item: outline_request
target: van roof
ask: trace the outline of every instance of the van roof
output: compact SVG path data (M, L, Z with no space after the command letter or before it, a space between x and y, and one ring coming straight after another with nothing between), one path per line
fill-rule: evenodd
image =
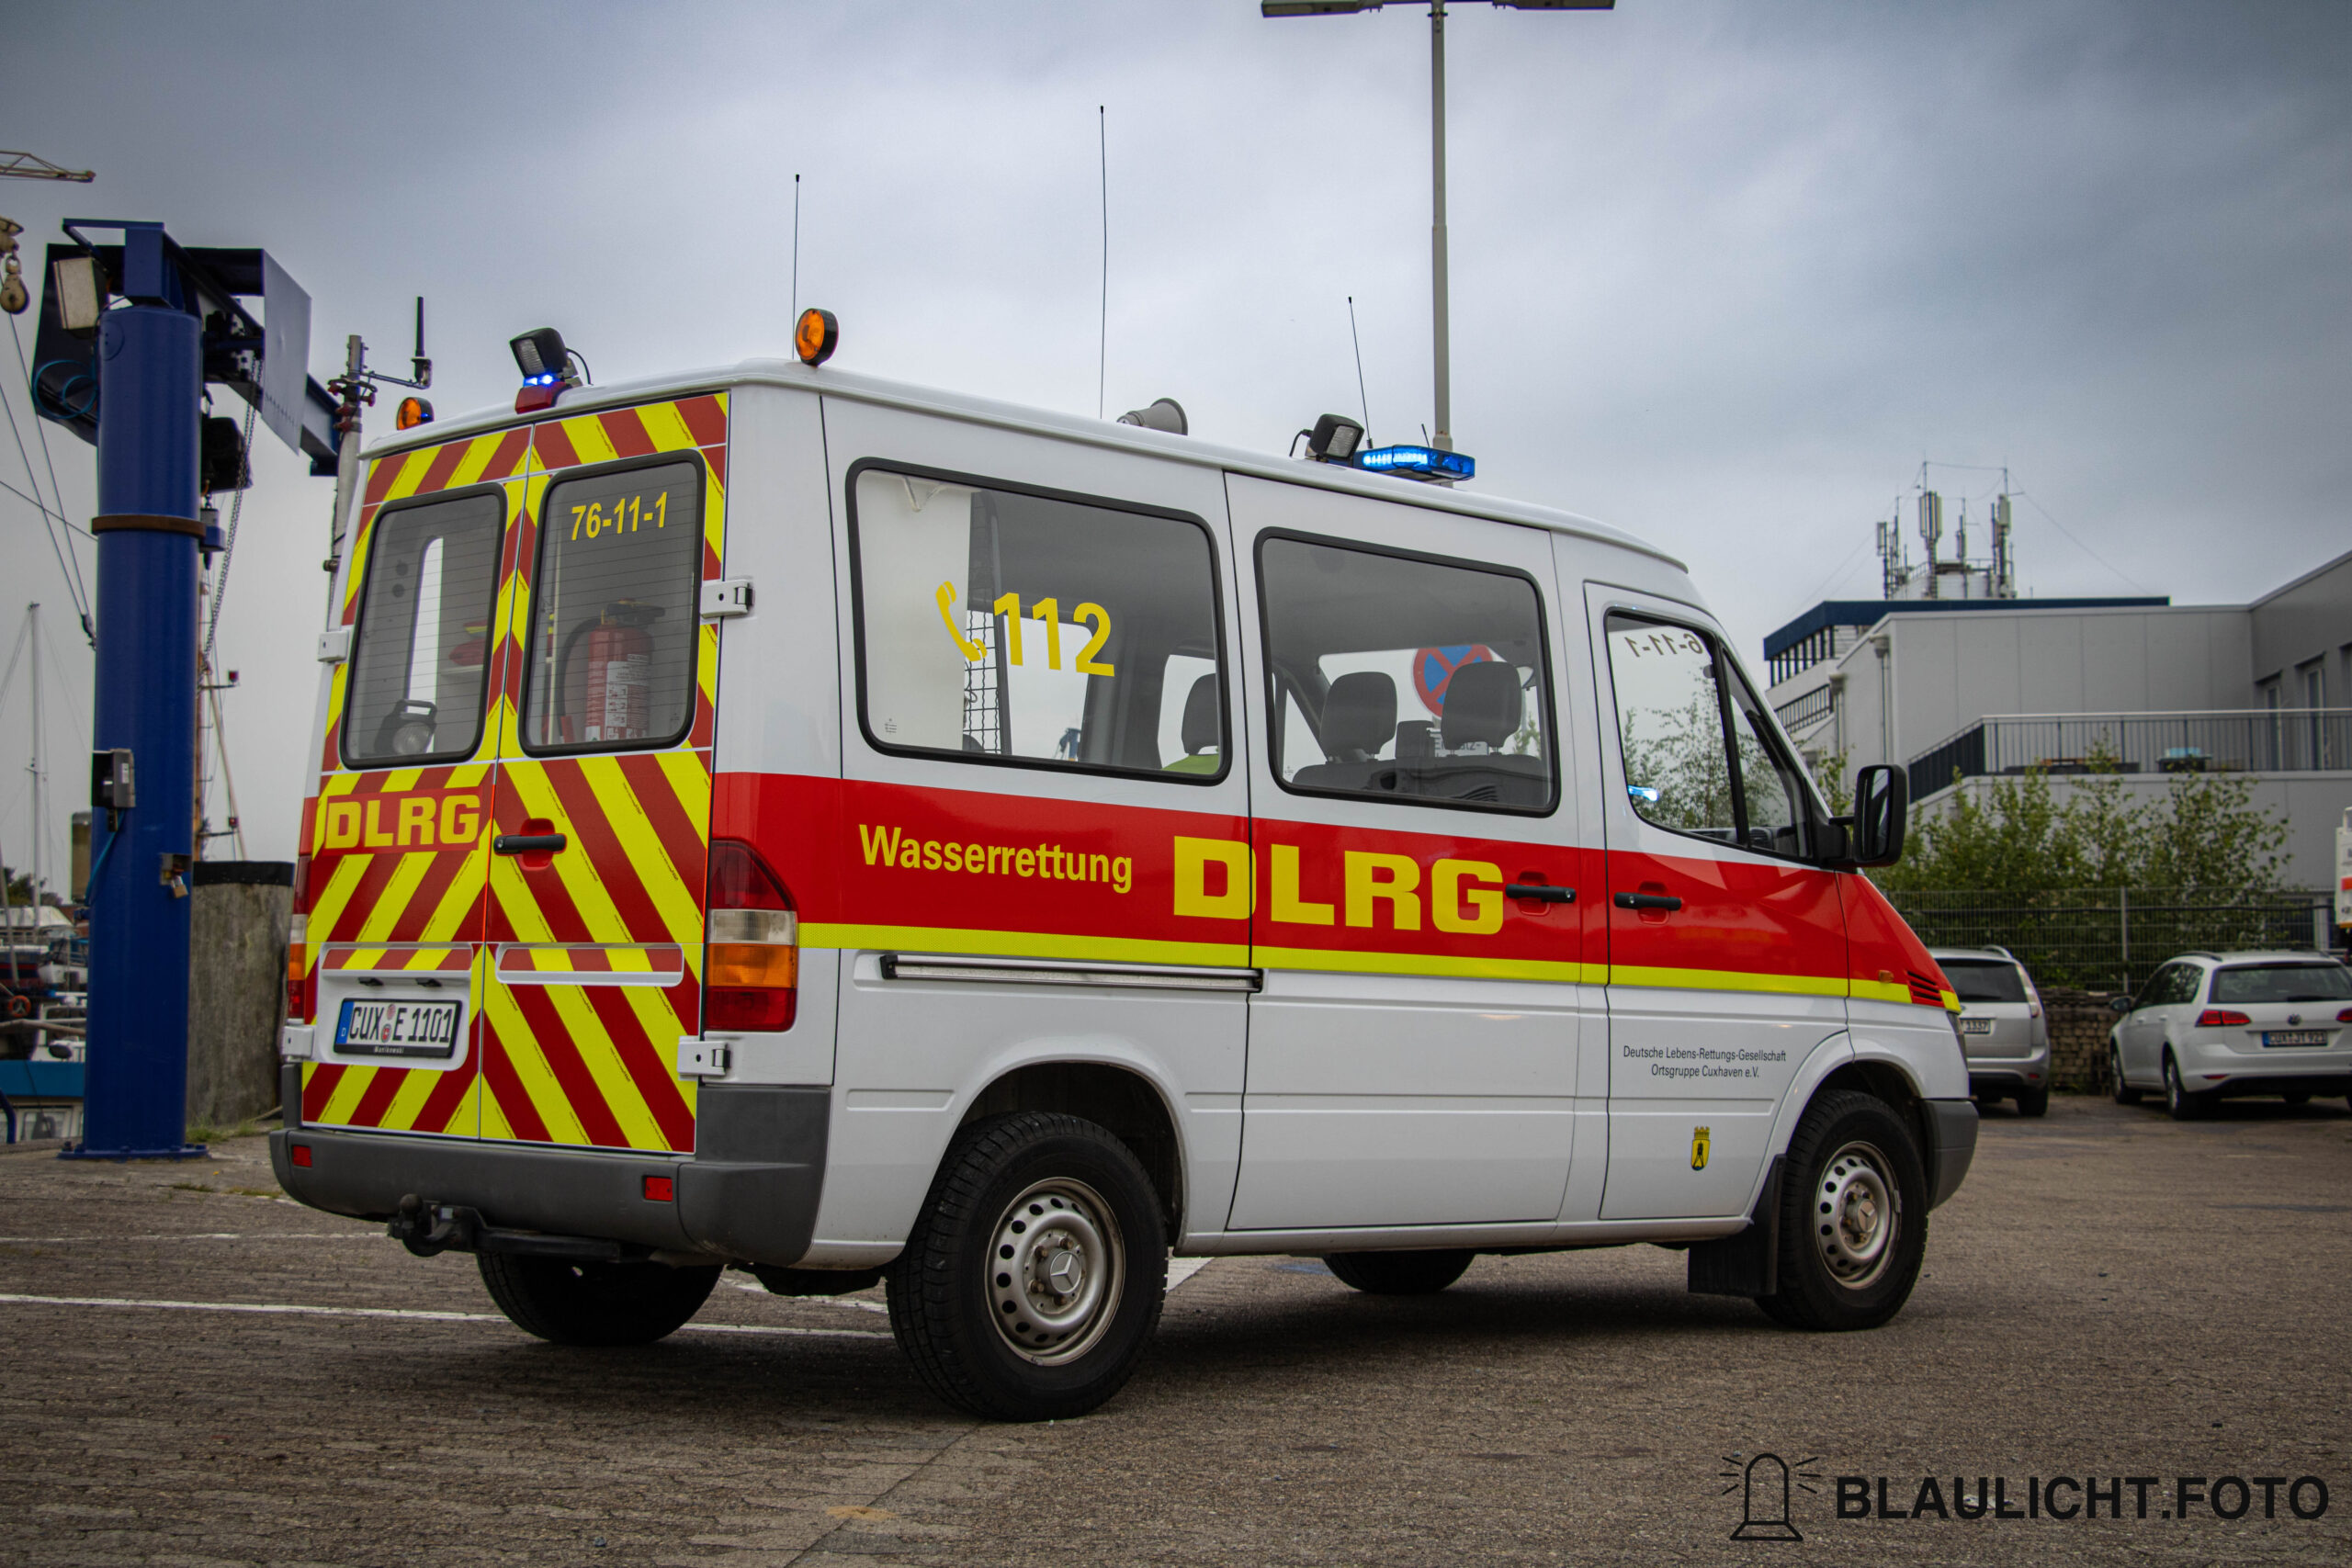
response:
M475 434L632 403L747 385L784 386L978 423L1035 434L1152 453L1156 456L1290 483L1301 483L1385 501L1516 523L1637 551L1687 574L1685 562L1619 528L1563 511L1326 464L1301 461L1129 425L877 378L839 369L813 369L795 360L748 359L728 367L567 389L558 409L544 414L520 417L505 407L484 408L398 434L364 448L368 458Z

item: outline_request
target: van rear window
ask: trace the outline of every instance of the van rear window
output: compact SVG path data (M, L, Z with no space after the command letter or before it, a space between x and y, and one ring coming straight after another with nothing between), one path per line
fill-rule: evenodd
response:
M488 489L444 496L422 504L386 506L372 525L344 714L340 750L347 766L412 765L469 758L481 739L490 627L504 515L502 492Z
M1197 521L918 474L865 467L852 483L852 523L862 717L868 738L877 748L1040 765L1109 770L1204 783L1225 775L1228 746L1215 567L1207 532Z
M1549 810L1555 795L1546 724L1551 713L1537 590L1524 576L1499 569L1443 561L1272 534L1258 547L1272 705L1285 720L1277 746L1283 784L1294 790L1423 800L1488 809ZM1307 717L1309 737L1288 733L1294 713Z
M2352 998L2352 973L2339 964L2239 964L2222 968L2214 973L2211 999L2214 1004L2237 1003L2333 1002Z

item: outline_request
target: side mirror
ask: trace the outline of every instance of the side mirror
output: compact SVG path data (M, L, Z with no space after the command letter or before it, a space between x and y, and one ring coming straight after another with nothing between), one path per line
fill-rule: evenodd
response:
M2133 999L2129 994L2119 994L2110 998L2109 1004L2110 1010L2120 1014L2129 1013L2133 1008Z
M1865 767L1857 774L1849 848L1854 863L1862 866L1890 865L1900 858L1906 832L1908 795L1907 775L1904 771L1883 763Z

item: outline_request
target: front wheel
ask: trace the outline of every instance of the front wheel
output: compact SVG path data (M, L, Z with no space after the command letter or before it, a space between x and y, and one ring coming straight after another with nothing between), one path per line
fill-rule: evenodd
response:
M2139 1104L2143 1097L2143 1091L2129 1085L2125 1079L2119 1049L2110 1044L2109 1066L2112 1099L2116 1104L2127 1106Z
M1110 1399L1126 1382L1159 1319L1164 1294L1167 1243L1159 1199L1147 1174L1125 1144L1098 1124L1061 1113L1021 1112L968 1128L949 1151L907 1246L886 1276L893 1333L926 1384L944 1401L985 1418L1030 1421L1081 1416Z
M1423 1251L1366 1251L1327 1255L1323 1261L1339 1280L1361 1292L1388 1295L1415 1295L1438 1293L1457 1280L1475 1259L1475 1252L1464 1250L1430 1250Z
M1758 1301L1760 1308L1785 1326L1819 1331L1846 1331L1877 1327L1893 1318L1909 1298L1925 1257L1927 1201L1926 1176L1916 1136L1905 1120L1883 1100L1856 1091L1826 1094L1808 1110L1789 1146L1782 1190L1777 1289Z
M550 1342L572 1346L608 1347L645 1345L665 1337L693 1317L712 1292L721 1271L717 1266L675 1268L654 1262L573 1262L561 1259L482 1253L476 1255L481 1276L494 1303L517 1327Z

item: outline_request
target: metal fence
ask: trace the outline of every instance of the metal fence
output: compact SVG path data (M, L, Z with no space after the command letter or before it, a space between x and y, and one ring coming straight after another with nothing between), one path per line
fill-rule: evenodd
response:
M2088 889L2029 896L1968 891L1890 892L1888 898L1929 947L2001 946L2011 950L2043 985L2133 990L2161 964L2182 952L2258 949L2327 950L2333 937L2331 893L2299 891L2226 898L2157 890Z
M2311 708L2132 714L1988 716L1922 754L1907 765L1915 800L1950 786L1955 778L2042 772L2056 774L2089 773L2097 764L2127 773L2197 772L2296 772L2352 768L2352 708Z

